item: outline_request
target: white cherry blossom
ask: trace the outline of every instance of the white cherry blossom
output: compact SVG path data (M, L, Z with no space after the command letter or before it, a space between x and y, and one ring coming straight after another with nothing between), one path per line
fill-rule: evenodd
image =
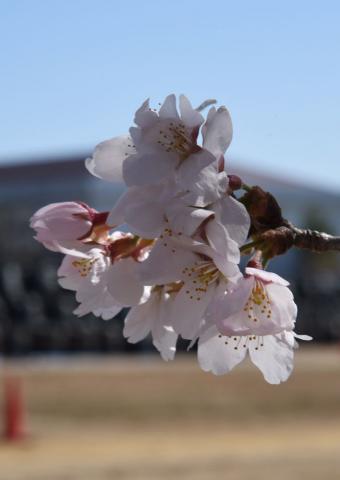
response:
M297 312L297 308L291 292L287 287L289 283L278 275L254 268L246 268L246 276L240 279L236 288L232 291L216 300L209 312L209 321L213 321L217 326L221 334L228 335L268 335L275 334L285 331L290 331L294 329Z
M225 291L236 283L240 275L236 257L234 263L227 259L207 245L184 236L173 234L172 230L167 229L164 233L155 243L147 259L140 265L139 274L142 283L149 285L164 285L174 282L180 282L180 288L174 299L169 310L170 323L178 334L187 339L194 339L201 327L206 310L215 296L220 297ZM233 252L229 255L233 258Z
M216 327L212 326L200 336L198 347L198 360L201 367L204 371L211 372L216 375L220 375L228 373L237 365L244 360L248 353L252 363L259 368L267 382L273 384L278 384L287 380L293 370L294 350L298 346L295 338L300 338L303 340L312 340L309 336L300 336L291 331L286 331L273 335L263 335L225 336L218 332Z
M131 307L125 320L124 335L133 344L150 334L154 345L166 361L174 358L178 336L198 343L198 360L203 370L219 375L228 372L248 355L269 383L279 383L287 379L293 369L293 352L297 345L295 338L310 339L294 333L297 309L287 281L275 274L256 268L246 268L243 276L240 270L240 248L247 241L251 224L247 210L233 192L244 186L241 178L226 174L224 155L232 139L232 122L226 107L210 108L206 120L183 94L177 98L172 94L156 109L150 108L149 99L137 110L129 134L113 138L97 145L92 156L86 160L86 167L93 176L112 182L124 181L127 189L110 212L98 212L79 201L51 204L41 209L31 218L31 226L36 232L36 238L48 249L66 254L58 272L60 286L74 291L79 304L74 313L80 316L91 313L104 319L112 318L124 307Z
M137 272L139 264L136 258L134 240L133 236L124 234L120 232L115 232L113 240L109 248L91 248L86 254L86 258L80 258L70 255L66 255L58 271L60 285L64 288L76 291L76 299L80 304L75 313L81 316L91 312L104 318L109 318L113 316L124 307L138 304L143 295L144 288L137 276ZM142 254L137 251L137 256Z

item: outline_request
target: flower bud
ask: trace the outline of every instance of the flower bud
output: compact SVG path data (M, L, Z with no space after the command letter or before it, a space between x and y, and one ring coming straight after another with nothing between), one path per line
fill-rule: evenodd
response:
M53 251L59 251L61 246L69 247L74 242L78 243L82 239L87 237L91 232L98 212L83 203L77 202L62 202L50 204L38 210L32 217L30 221L30 225L36 232L35 238L47 248Z
M233 191L241 189L242 185L242 180L239 176L232 174L230 175L228 175L229 183L229 187L231 191Z

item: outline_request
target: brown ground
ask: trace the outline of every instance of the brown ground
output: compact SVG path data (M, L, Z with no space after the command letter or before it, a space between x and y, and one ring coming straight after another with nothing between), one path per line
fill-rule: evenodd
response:
M18 363L5 369L23 378L29 414L28 420L30 437L18 444L0 444L0 480L208 480L212 479L245 480L340 480L340 352L336 349L306 349L298 352L295 373L287 383L280 386L266 385L257 370L246 366L239 368L229 376L217 377L200 371L191 357L179 358L174 362L167 364L155 357L127 359L116 358Z

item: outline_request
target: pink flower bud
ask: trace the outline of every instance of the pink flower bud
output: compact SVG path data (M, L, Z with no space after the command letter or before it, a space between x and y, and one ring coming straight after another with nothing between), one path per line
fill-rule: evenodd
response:
M85 204L76 202L62 202L50 204L38 210L32 217L30 221L30 225L36 232L35 238L47 248L53 251L60 251L60 246L68 248L73 245L78 244L80 240L90 234L97 214L97 212Z
M242 186L242 181L240 177L236 175L232 174L230 175L228 175L229 181L229 187L231 190L232 191L239 190Z

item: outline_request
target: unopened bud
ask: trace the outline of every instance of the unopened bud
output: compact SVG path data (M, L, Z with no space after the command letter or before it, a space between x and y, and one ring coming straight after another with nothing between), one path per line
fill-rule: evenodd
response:
M284 221L282 217L281 209L275 198L268 192L263 191L260 187L254 186L240 199L247 209L252 221L251 234L260 233L269 229L274 229L281 226Z
M229 187L231 191L235 191L241 189L243 183L240 177L232 174L233 175L228 175L229 181Z

